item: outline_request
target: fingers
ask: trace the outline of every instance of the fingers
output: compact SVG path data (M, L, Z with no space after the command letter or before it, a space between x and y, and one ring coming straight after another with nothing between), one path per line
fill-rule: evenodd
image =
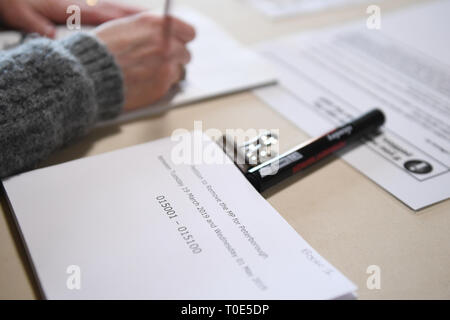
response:
M143 12L130 18L134 21L134 27L137 30L133 32L138 32L143 30L147 32L148 36L150 36L155 33L162 36L167 37L174 37L184 43L188 43L194 39L196 35L195 29L190 25L177 18L168 16L170 17L165 18L159 17L147 12ZM145 24L146 28L142 28Z
M169 88L180 82L183 79L185 71L184 66L181 64L177 64L179 65L172 64L169 68L168 84Z
M171 61L175 63L185 65L189 63L191 59L191 55L189 51L186 46L186 44L177 39L172 39L170 42L168 50L165 54L165 56L166 60Z
M91 7L86 5L82 9L82 23L89 25L98 25L114 19L123 17L122 13L116 10L110 8L104 9L100 9L100 7Z
M117 47L116 54L116 58L120 64L130 66L134 65L145 66L152 68L156 65L167 63L174 63L186 65L191 61L191 55L185 44L176 39L171 39L169 44L158 42L152 43L149 41L143 46L141 42L139 46L134 46L129 50L123 50L123 45L121 48L120 43L116 46L112 47Z
M177 18L173 17L168 17L169 21L167 22L171 24L171 30L173 35L183 42L186 43L191 41L195 38L196 34L195 29L190 25Z
M169 86L171 87L176 84L177 84L181 81L185 80L186 76L186 69L185 65L189 62L190 58L190 53L186 50L185 49L182 56L178 56L171 61L169 65Z
M12 27L13 26L21 29L27 32L35 32L39 34L50 38L54 38L56 34L56 28L51 21L39 13L34 11L28 7L24 7L20 9L22 9L21 18L20 20L16 20L10 23Z
M137 14L145 11L145 9L144 8L136 7L135 6L122 4L114 3L115 4L111 4L121 11L123 15L124 16Z
M188 50L184 47L177 50L172 50L169 56L162 54L157 56L150 50L147 52L141 52L139 56L129 57L118 57L118 61L120 65L124 66L136 81L147 81L153 77L160 71L163 75L156 78L161 81L169 81L164 79L168 73L169 75L170 84L177 82L182 78L181 74L185 65L189 63L191 56Z
M96 25L112 20L140 13L144 11L143 9L127 5L109 2L101 2L94 6L90 6L85 3L82 8L82 18L84 24Z

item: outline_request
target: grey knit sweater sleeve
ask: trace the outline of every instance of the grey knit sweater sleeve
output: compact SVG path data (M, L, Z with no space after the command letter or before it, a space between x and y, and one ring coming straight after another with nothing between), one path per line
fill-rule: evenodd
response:
M88 34L81 33L59 41L44 39L36 39L12 50L0 52L0 179L33 168L54 151L86 133L99 121L113 118L120 113L124 99L122 75L112 56L96 38Z

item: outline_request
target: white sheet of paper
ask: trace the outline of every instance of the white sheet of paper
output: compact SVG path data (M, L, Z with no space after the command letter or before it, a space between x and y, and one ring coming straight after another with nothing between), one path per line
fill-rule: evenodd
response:
M450 8L450 1L438 1L411 7L395 13L382 15L381 30L368 30L364 20L359 23L303 35L297 35L263 44L259 48L260 52L277 67L280 86L255 91L257 95L290 120L312 136L321 134L374 107L378 107L384 111L387 117L384 133L343 156L346 161L412 208L416 210L448 198L450 194L450 45L449 38L450 22L448 15Z
M225 160L223 164L173 164L172 150L180 143L168 138L121 150L26 173L3 181L5 189L45 296L49 299L312 299L327 299L345 296L355 291L355 286L308 245L295 231L255 190L215 143L205 136L200 148ZM72 289L74 270L80 271L80 290ZM165 203L160 197L164 197L174 211L167 214L160 202ZM190 245L202 251L194 253Z
M370 2L367 0L244 0L267 16L274 18L279 18L291 16L302 13L306 13L323 10L335 7L359 3ZM378 0L371 0L372 4Z
M14 46L18 44L21 40L22 36L19 32L11 31L8 31L4 32L0 32L0 50L4 50Z

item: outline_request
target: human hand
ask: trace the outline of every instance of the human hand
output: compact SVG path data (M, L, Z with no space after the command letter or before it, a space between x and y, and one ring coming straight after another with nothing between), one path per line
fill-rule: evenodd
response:
M195 38L195 31L193 27L173 17L163 18L146 13L136 15L108 22L93 30L93 34L105 44L114 57L121 69L124 76L125 94L125 110L131 110L151 104L163 97L173 85L182 80L185 65L190 61L191 57L186 45Z
M83 24L96 25L112 20L141 12L142 10L134 7L103 1L98 2L95 6L89 6L86 1L78 0L0 0L0 19L3 24L8 27L28 32L35 32L47 37L54 38L56 31L55 24L65 24L68 17L67 8L71 5L76 5L80 7L81 11L81 19Z

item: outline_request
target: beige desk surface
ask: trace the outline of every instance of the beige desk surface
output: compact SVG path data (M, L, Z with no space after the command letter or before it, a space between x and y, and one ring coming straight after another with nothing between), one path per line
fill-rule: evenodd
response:
M450 299L450 200L445 201L415 213L388 193L341 160L336 158L328 161L318 169L311 170L284 183L264 196L280 213L317 251L359 286L358 296L362 299L394 299L425 298ZM249 128L280 129L282 150L305 140L307 136L249 92L221 98L180 108L157 117L147 118L121 125L96 130L81 141L58 153L45 164L48 165L101 153L168 136L177 128L193 129L194 120L202 120L204 129ZM341 9L278 21L269 20L237 0L212 1L208 0L181 1L212 17L244 44L252 44L282 35L334 24L365 16L365 6ZM11 215L2 196L0 210L0 299L29 299L38 298L35 284ZM369 290L366 285L367 276L366 270L369 265L378 265L381 269L381 290ZM419 1L391 0L382 5L382 13Z

